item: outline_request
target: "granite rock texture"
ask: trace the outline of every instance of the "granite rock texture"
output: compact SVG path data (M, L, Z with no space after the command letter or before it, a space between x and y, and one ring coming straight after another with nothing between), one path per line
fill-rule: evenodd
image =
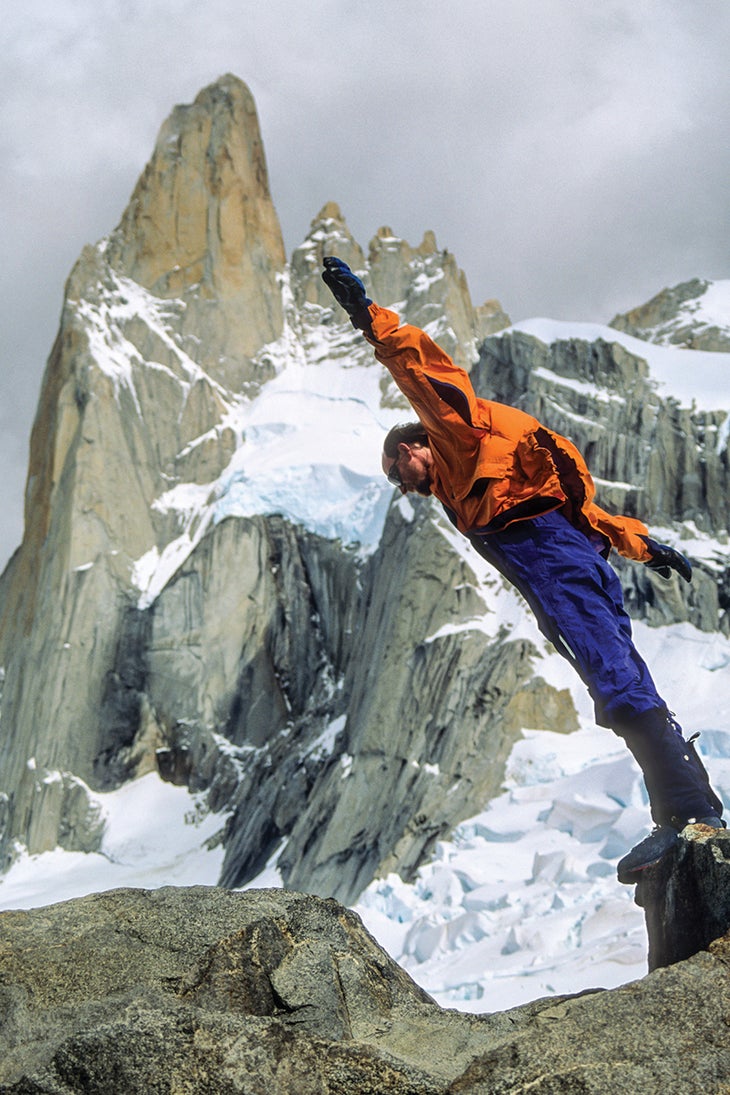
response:
M536 1001L507 1012L474 1016L440 1009L375 943L356 916L333 901L291 892L263 890L234 893L217 888L165 889L156 891L118 890L32 911L0 913L0 1090L11 1095L110 1095L163 1092L257 1095L457 1095L498 1095L527 1091L553 1095L722 1092L730 1081L728 938L716 941L709 950L618 989Z

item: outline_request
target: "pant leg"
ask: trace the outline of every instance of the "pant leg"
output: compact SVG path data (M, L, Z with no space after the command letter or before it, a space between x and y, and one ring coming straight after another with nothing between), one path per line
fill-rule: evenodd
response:
M559 513L552 513L527 521L519 522L496 534L472 538L473 546L522 593L533 611L540 629L560 653L570 661L585 683L594 702L597 723L611 728L622 718L629 718L664 705L646 665L633 644L630 618L624 609L622 589L616 574L583 533L576 529Z
M519 589L535 613L539 628L582 677L594 702L597 723L613 729L626 743L643 771L654 820L659 824L722 813L722 803L711 789L706 771L691 742L686 742L657 690L647 666L633 644L630 618L624 609L622 589L614 571L586 537L557 512L513 525L491 536L471 538L477 550Z
M665 707L644 714L640 718L627 721L614 727L616 733L623 738L643 772L654 821L660 825L671 825L679 829L690 820L713 816L722 817L723 804L712 788L706 768L696 751L693 739L685 741L681 728Z

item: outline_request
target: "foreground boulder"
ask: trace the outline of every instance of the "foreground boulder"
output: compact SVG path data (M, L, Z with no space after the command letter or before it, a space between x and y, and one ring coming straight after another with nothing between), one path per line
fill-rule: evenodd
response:
M715 941L706 952L619 989L539 1001L502 1013L475 1017L441 1009L374 943L357 916L334 901L278 890L234 892L200 887L190 889L118 890L27 912L0 914L0 1091L10 1093L125 1095L160 1092L262 1095L490 1093L655 1092L717 1091L730 1080L730 1049L726 1024L730 1011L730 938Z

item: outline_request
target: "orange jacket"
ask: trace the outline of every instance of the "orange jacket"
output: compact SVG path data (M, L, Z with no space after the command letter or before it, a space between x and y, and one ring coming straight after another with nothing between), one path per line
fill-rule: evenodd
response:
M477 398L469 378L424 331L409 325L399 326L398 315L373 303L370 308L375 356L388 369L427 432L434 461L433 494L441 501L460 531L468 535L493 533L513 522L561 508L571 522L590 536L599 533L607 550L609 544L625 556L645 563L651 556L641 536L648 536L646 525L634 518L610 515L594 504L595 486L581 454L567 438L546 429L532 416L511 406Z

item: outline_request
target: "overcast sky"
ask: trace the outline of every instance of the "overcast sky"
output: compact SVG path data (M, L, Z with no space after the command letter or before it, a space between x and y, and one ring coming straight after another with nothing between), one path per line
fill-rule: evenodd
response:
M0 277L0 453L4 499L0 537L0 568L22 537L22 503L29 435L44 366L56 331L66 277L85 243L97 241L116 225L168 113L227 71L246 81L257 103L273 194L289 253L305 237L311 221L327 200L337 201L355 237L364 247L381 224L416 246L428 228L465 270L475 304L496 296L515 321L535 315L600 322L647 299L661 288L692 277L729 278L728 218L730 163L730 0L350 0L26 0L4 10L0 38L0 179L5 245Z

